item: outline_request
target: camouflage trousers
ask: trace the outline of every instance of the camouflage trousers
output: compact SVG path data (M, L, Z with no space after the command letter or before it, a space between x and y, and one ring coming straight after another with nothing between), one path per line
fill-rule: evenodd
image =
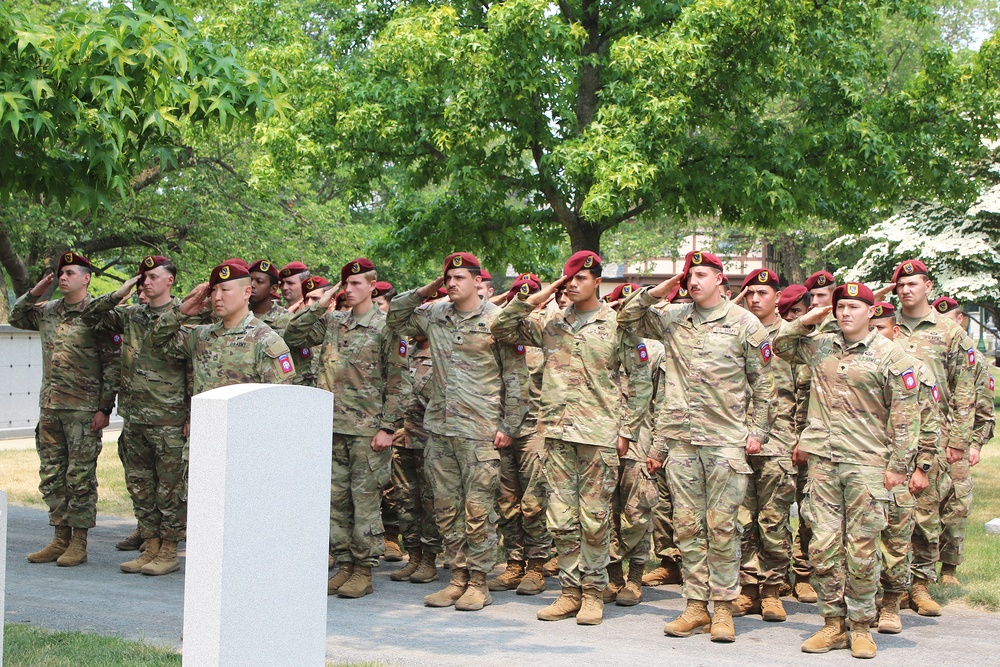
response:
M497 503L499 518L499 529L502 536L508 560L548 559L554 542L547 528L545 519L547 492L543 471L542 458L544 439L534 433L526 436L515 438L510 446L501 450L499 492Z
M431 433L425 451L425 466L429 473L434 501L436 521L441 535L446 561L453 570L466 568L488 574L496 564L498 547L496 501L499 483L500 454L493 446L492 441L440 435Z
M96 513L98 480L96 474L97 460L102 448L102 432L92 432L91 427L94 411L42 409L36 431L36 447L40 462L39 473L40 479L39 490L48 507L50 525L80 528L93 528L96 524Z
M913 577L933 582L937 581L936 565L941 559L941 539L942 533L941 506L951 487L951 478L948 472L946 459L943 454L935 457L927 474L929 487L915 495L916 505L914 514L915 524L912 537L912 551L911 572Z
M798 525L793 542L792 567L796 581L804 581L808 582L813 573L813 567L809 559L809 547L812 537L812 529L808 521L802 514L801 509L805 495L805 489L808 477L808 465L796 466L796 502L799 508Z
M733 601L739 596L740 543L737 525L738 511L743 500L751 472L742 447L695 446L687 442L669 441L668 475L674 503L674 526L676 542L680 551L683 577L682 596L689 600Z
M887 527L881 532L881 569L880 582L883 592L896 593L904 593L910 589L910 556L912 538L914 527L915 500L908 488L908 484L904 483L892 488L888 505L888 514Z
M801 511L812 524L813 535L809 553L814 569L812 581L818 596L818 608L823 617L847 617L852 621L867 623L873 620L876 614L875 597L879 580L879 536L888 524L889 491L883 487L884 468L833 462L829 459L809 455L809 478Z
M380 555L384 553L384 528L382 523L380 507L382 490L389 480L391 453L391 448L377 453L371 447L371 436L359 436L334 433L332 449L330 514L330 547L336 563L354 563L370 567L376 566Z
M967 520L973 500L973 480L971 476L969 462L967 458L949 465L949 473L950 483L946 491L942 494L940 510L942 529L940 540L940 561L944 564L958 566L964 561L964 540Z
M545 438L544 473L549 491L547 514L547 524L553 538L558 557L560 585L565 588L589 588L602 590L608 585L607 568L609 561L611 534L611 500L616 485L619 461L615 448L579 444L557 439Z
M741 551L740 584L752 584L779 585L786 579L791 561L790 508L795 496L795 484L796 470L789 457L750 456L748 461L753 472L748 481L746 493L738 514L738 520L741 533Z
M619 467L617 484L612 497L613 527L610 549L610 558L612 562L628 562L635 566L643 566L649 561L653 511L658 501L656 482L648 473L645 461L622 459Z
M425 463L424 450L420 448L407 448L393 446L392 453L391 485L393 489L394 505L398 510L399 526L404 546L408 551L417 548L437 554L442 552L442 541L435 517L434 498Z
M186 534L188 468L188 443L183 434L183 426L160 426L134 423L126 420L120 441L120 453L124 456L126 480L142 538L158 537L175 542L184 541Z
M658 500L652 514L652 536L654 553L661 559L679 563L681 556L675 542L673 516L673 504L667 472L669 457L664 463L664 467L657 471L655 478L658 496Z

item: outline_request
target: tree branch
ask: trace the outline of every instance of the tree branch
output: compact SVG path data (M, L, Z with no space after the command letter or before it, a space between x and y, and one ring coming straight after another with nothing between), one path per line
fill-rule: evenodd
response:
M32 286L27 267L15 250L9 234L8 225L4 222L0 222L0 262L3 266L6 273L10 278L15 294L20 295L28 291Z

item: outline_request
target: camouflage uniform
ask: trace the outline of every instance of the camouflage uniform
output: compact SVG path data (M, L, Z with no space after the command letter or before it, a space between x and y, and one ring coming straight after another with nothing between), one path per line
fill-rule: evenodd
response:
M441 533L446 559L454 569L488 573L496 563L498 545L496 499L499 483L500 453L492 446L497 432L513 437L522 420L521 389L526 368L523 357L511 346L497 343L490 331L490 325L500 312L498 307L483 299L472 313L460 313L449 300L421 305L422 297L412 290L393 298L388 315L389 326L401 335L423 335L430 340L432 360L429 400L424 414L424 428L430 433L425 451L425 465L430 471L437 523Z
M191 389L192 396L220 387L244 383L259 383L282 384L289 383L294 374L288 348L280 336L249 313L234 327L226 330L222 321L190 327L181 325L187 320L177 309L171 309L161 315L153 329L151 341L155 347L165 347L168 354L191 361L193 378Z
M963 562L965 528L973 498L973 480L971 476L968 455L964 459L950 465L949 475L950 483L942 494L940 508L941 529L940 544L940 559L943 564L958 566ZM995 422L993 382L988 363L983 355L977 355L977 363L974 372L974 382L976 397L973 430L969 448L979 450L990 440Z
M742 560L740 571L741 585L779 585L784 582L791 562L790 506L795 498L797 472L790 457L798 439L795 413L801 388L796 367L779 358L771 360L776 390L776 398L772 406L773 419L768 443L762 445L760 453L749 457L749 462L753 472L748 481L746 494L739 512ZM769 337L773 337L784 322L779 318L766 328Z
M382 429L393 432L402 415L400 396L406 370L407 343L392 336L386 324L385 314L373 304L366 313L357 316L351 311L327 312L315 304L295 314L285 330L285 340L294 346L307 346L318 352L318 388L331 392L334 397L330 532L331 550L337 563L355 563L369 567L375 566L384 551L384 531L380 508L382 490L389 481L391 447L377 453L371 446L372 438Z
M409 552L416 549L435 554L442 553L441 535L435 520L434 498L424 455L429 434L423 426L425 409L430 398L430 384L432 361L430 350L411 347L408 355L410 378L403 400L404 422L401 430L397 431L392 450L392 462L391 481L399 514L399 524L404 546Z
M951 320L932 310L912 326L900 311L896 314L901 333L895 342L908 354L923 362L935 379L941 396L941 425L938 452L928 473L929 487L917 495L911 571L914 577L932 582L937 580L936 563L940 560L941 518L941 506L951 489L950 467L946 459L946 447L965 451L971 443L975 414L975 392L974 377L976 353L972 342L961 328ZM960 474L964 466L959 465Z
M813 567L809 559L808 551L812 536L812 530L807 519L799 511L798 526L793 542L792 567L796 582L808 582L813 573ZM795 365L797 390L794 428L797 440L806 426L811 382L811 375L807 365ZM795 479L796 487L795 501L800 509L805 496L805 489L808 477L808 466L804 464L796 467Z
M281 306L276 302L272 302L271 306L266 314L257 318L270 327L281 336L283 334L293 316L291 312Z
M737 517L751 471L744 453L749 436L767 444L770 427L770 406L775 394L768 334L752 314L726 300L706 311L693 304L670 305L658 310L650 309L658 300L643 289L625 303L618 317L622 327L638 335L663 341L666 351L666 372L663 379L663 401L657 406L656 435L650 456L660 461L670 459L668 477L673 498L675 539L681 552L684 580L682 593L687 600L733 601L738 597L740 551Z
M860 341L848 344L840 333L810 335L813 329L794 321L782 326L774 340L775 353L790 363L805 363L811 367L812 379L807 426L799 438L799 449L809 455L809 479L801 511L811 523L814 532L809 555L815 569L812 581L817 591L819 610L823 617L848 617L852 622L869 623L875 618L875 595L879 578L878 538L887 525L890 492L883 487L886 470L906 475L916 455L919 418L918 377L911 358L875 330Z
M544 438L544 473L549 491L546 520L558 554L562 588L604 589L608 582L606 567L609 563L611 499L617 483L619 460L615 449L619 435L634 441L653 392L647 347L636 338L620 332L615 312L605 303L589 318L582 318L572 305L563 311L534 310L534 306L519 298L508 304L492 326L497 338L514 344L542 348L545 357L538 419L539 435ZM630 375L628 405L623 408L619 377L622 368Z
M112 410L120 376L120 336L97 333L83 323L82 313L91 300L88 295L80 303L69 305L62 299L41 303L30 291L16 301L10 315L10 324L21 329L38 331L42 337L43 370L39 404L41 409L36 435L36 444L40 462L40 492L49 509L50 525L89 529L96 523L97 486L96 465L102 446L102 432L91 432L91 424L97 410Z
M180 304L179 298L157 309L147 305L119 306L113 293L96 299L89 304L83 317L85 323L103 333L120 334L123 341L119 414L126 420L120 443L127 483L142 539L158 537L175 542L185 540L186 528L188 461L188 444L183 432L189 413L188 370L186 361L166 354L164 350L152 344L151 336L154 325L161 315Z

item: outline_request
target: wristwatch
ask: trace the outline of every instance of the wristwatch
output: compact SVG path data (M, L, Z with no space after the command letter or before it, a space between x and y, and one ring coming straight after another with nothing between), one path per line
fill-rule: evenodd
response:
M109 407L107 408L99 408L99 412L103 413L106 416L110 416L110 413L111 415L113 409Z
M388 428L382 428L379 430L386 433L391 436L392 435L396 432L392 429Z
M923 463L918 465L919 469L923 471L924 473L928 473L929 472L931 468L931 464L929 463Z

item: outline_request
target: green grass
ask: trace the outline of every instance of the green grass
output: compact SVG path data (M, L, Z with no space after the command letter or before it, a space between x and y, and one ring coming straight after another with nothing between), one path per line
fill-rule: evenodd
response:
M182 665L181 656L172 651L115 638L72 632L52 632L22 625L6 624L4 630L4 666L9 667L78 667L88 665L107 667L169 667Z

